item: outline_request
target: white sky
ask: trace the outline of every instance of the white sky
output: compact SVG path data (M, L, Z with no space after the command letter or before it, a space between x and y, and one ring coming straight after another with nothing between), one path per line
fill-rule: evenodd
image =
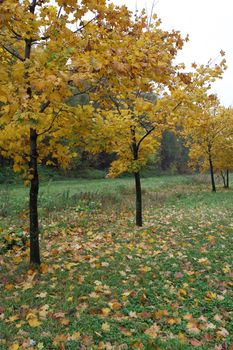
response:
M233 0L157 0L155 6L154 11L162 21L161 28L168 30L174 29L180 30L183 35L189 34L190 41L186 43L178 58L178 62L184 62L187 67L193 62L206 64L209 60L217 57L221 49L226 52L226 57L228 68L224 75L223 79L215 83L213 88L213 92L218 94L222 104L226 106L233 105ZM136 0L113 0L117 4L126 4L131 10L135 11L136 5ZM149 12L152 6L153 0L137 0L137 6L138 10L146 6Z

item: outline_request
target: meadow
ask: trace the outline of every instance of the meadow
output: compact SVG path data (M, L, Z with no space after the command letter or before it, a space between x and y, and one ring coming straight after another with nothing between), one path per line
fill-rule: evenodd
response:
M233 190L224 190L219 182L217 193L210 193L209 178L190 174L189 176L165 176L142 179L144 206L144 227L136 228L134 224L134 184L132 178L90 180L80 179L44 182L41 187L39 201L42 264L39 272L28 266L27 199L28 189L20 185L0 185L0 249L1 253L0 286L1 290L0 313L0 349L72 349L116 349L120 350L129 349L186 350L196 348L202 350L233 350L233 288L232 276Z

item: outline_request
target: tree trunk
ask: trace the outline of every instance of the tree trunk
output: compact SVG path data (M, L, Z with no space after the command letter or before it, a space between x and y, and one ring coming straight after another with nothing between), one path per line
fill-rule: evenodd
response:
M214 176L214 170L211 156L209 156L209 162L210 168L211 178L212 188L212 192L216 192L216 188Z
M136 198L136 225L141 227L142 225L142 197L141 186L140 173L139 171L135 173L134 174L135 180Z
M37 166L37 133L35 129L31 128L30 131L30 174L34 177L31 179L30 194L29 206L30 220L30 263L40 265L40 259L39 236L38 213L38 205L37 207L38 200L39 182Z
M226 173L226 187L229 188L229 171L227 168Z
M224 188L227 188L227 184L225 174L223 170L222 169L221 174L223 181Z

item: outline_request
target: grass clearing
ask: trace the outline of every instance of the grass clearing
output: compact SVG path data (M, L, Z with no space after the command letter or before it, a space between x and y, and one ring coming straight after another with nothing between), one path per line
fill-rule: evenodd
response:
M204 181L199 181L193 177L173 177L143 179L145 214L144 226L141 230L133 226L133 180L129 179L56 182L41 186L45 201L49 192L52 197L59 198L58 193L69 193L58 211L41 202L40 209L45 215L41 223L41 242L43 262L40 273L28 268L28 249L14 245L1 256L0 285L1 289L0 316L0 349L88 349L136 349L187 350L196 348L202 350L232 350L233 340L233 303L232 262L233 232L232 191L221 190L217 193L210 193ZM27 231L24 208L17 205L11 217L5 216L1 222L2 229L1 236L17 236L16 245ZM11 189L9 203L23 203L21 196L26 198L26 190L18 186ZM76 195L76 199L71 203L69 198Z

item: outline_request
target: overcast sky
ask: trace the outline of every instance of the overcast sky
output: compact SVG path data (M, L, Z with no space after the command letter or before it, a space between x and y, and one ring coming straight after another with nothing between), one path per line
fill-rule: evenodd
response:
M228 68L222 80L214 84L213 92L217 93L222 103L226 106L233 105L233 0L157 0L154 9L154 11L162 21L162 28L168 30L174 29L180 30L183 35L189 34L190 40L185 46L178 58L180 62L184 62L188 66L193 62L206 64L209 60L217 57L221 49L225 51ZM117 4L125 4L134 11L136 7L136 0L113 0ZM153 0L137 0L137 8L140 9L146 6L149 12L151 8Z

